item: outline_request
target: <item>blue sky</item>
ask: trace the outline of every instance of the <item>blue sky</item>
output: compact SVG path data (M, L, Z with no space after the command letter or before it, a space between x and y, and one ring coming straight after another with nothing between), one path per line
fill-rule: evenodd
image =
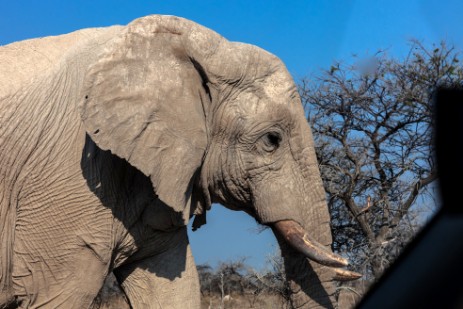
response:
M163 14L174 15L190 19L214 30L230 40L255 44L273 53L282 59L296 80L330 66L334 60L348 60L353 53L362 56L373 55L378 49L387 49L393 56L402 57L407 53L410 39L417 39L428 45L445 40L463 51L463 0L401 0L397 1L335 0L313 0L281 1L267 0L205 1L185 0L159 1L127 0L43 1L4 0L0 5L0 45L29 38L67 33L82 28L107 26L117 24L123 25L138 17L153 14ZM245 214L226 210L221 205L214 205L208 216L208 224L190 236L197 264L208 263L214 265L221 260L225 261L246 256L249 264L257 268L264 267L266 257L274 252L277 246L271 232L267 230L259 234L255 232L257 228L255 221Z

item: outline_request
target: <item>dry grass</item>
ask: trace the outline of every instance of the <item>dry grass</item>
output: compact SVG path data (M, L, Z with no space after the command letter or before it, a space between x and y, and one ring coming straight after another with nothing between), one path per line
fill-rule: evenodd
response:
M262 293L260 294L239 294L226 296L223 301L221 295L208 295L202 296L201 303L201 309L245 309L249 308L256 309L288 309L289 307L288 303L279 295L266 293ZM120 289L113 275L110 275L107 279L103 288L93 304L93 309L128 309L130 308L124 294Z
M221 297L203 297L201 301L201 309L245 309L249 308L258 309L288 309L289 307L287 303L282 298L275 295L260 295L257 297L249 295L236 295L229 300L225 300L222 304ZM94 304L94 309L128 309L130 308L125 298L121 295L111 295Z
M211 296L213 297L206 296L202 297L201 304L201 309L245 309L249 308L258 309L288 309L289 307L288 303L284 299L277 295L269 294L262 294L258 295L231 295L231 300L226 300L222 302L221 297L217 296Z

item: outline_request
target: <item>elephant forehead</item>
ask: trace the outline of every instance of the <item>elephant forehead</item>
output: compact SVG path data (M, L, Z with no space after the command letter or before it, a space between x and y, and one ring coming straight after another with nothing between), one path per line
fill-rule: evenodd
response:
M285 95L280 95L273 97L268 96L262 89L250 89L250 90L242 92L234 99L230 105L236 111L239 116L262 117L263 120L269 120L273 118L283 119L284 118L291 118L297 111L296 105L301 103L291 97L290 93L286 92Z
M265 83L263 89L266 95L271 98L283 98L287 97L288 99L294 96L294 92L298 92L294 82L292 78L286 70L285 68L280 68L265 78Z

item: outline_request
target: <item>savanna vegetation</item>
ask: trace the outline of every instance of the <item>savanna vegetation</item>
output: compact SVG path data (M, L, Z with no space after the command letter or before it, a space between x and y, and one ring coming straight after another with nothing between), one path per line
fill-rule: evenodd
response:
M207 309L219 308L223 309L228 308L262 308L275 309L290 308L282 258L278 253L268 257L265 270L257 271L247 265L245 258L239 258L235 260L221 263L215 268L207 264L203 264L197 266L201 287L202 308ZM122 309L129 308L127 301L121 290L120 290L114 277L110 276L106 281L105 285L95 303L93 308L115 308Z
M434 156L433 123L433 95L438 87L463 87L463 68L459 51L443 42L428 47L417 41L411 41L408 54L402 59L393 58L385 51L380 51L368 58L356 56L348 63L337 62L313 79L304 79L300 84L300 93L314 133L317 154L331 213L334 251L348 257L354 270L364 274L363 280L366 286L378 279L436 210L439 204L437 186L437 168Z

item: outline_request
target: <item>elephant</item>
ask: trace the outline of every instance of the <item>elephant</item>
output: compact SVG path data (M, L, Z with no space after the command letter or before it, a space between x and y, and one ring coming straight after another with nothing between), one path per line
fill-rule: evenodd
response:
M292 306L296 308L335 308L335 279L356 279L360 275L347 269L348 261L331 250L330 216L314 149L314 142L295 83L285 66L279 58L253 45L229 41L215 32L186 19L174 16L150 15L135 20L124 26L85 29L62 35L16 42L0 47L1 72L0 77L0 235L1 239L0 280L1 301L25 308L90 308L107 275L113 271L132 308L200 308L199 280L188 238L188 224L191 220L194 231L206 223L206 213L214 203L249 214L259 223L270 227L277 238L284 260Z

